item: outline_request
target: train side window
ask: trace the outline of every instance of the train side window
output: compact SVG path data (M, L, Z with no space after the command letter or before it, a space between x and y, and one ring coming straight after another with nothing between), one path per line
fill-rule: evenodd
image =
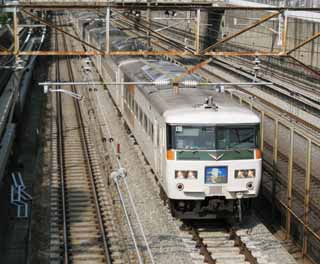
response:
M154 123L150 122L150 127L151 125L150 130L150 134L152 142L154 142L154 131L153 124Z
M157 129L157 146L160 147L160 128L158 124Z
M145 125L145 129L148 135L149 135L149 120L147 116L146 115Z
M147 133L147 118L145 114L143 112L143 124L145 132Z
M142 127L143 124L143 113L141 108L139 106L139 120Z
M151 133L151 123L149 119L148 120L148 133L149 137Z

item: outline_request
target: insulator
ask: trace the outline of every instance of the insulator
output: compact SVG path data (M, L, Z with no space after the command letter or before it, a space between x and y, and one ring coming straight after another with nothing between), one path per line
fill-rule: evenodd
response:
M186 80L182 82L182 86L183 85L186 87L194 87L198 86L198 81L192 80Z
M155 84L153 85L160 86L166 86L170 84L171 83L170 80L165 79L163 80L157 80L153 82Z

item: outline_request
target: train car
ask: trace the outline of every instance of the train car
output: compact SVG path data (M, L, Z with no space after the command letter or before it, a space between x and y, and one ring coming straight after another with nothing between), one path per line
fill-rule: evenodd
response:
M224 217L233 215L242 220L242 205L258 195L261 179L261 153L259 149L259 129L260 119L255 113L233 101L229 96L213 87L198 88L187 85L190 81L199 82L203 80L193 73L182 80L177 94L167 82L182 74L186 70L178 65L159 58L129 57L106 57L94 60L105 80L120 83L108 87L110 94L140 146L145 156L157 176L174 215L183 219ZM111 49L129 49L130 42L132 51L138 48L137 41L114 29L111 35ZM100 47L104 47L103 28L90 31L90 41ZM158 83L163 85L141 85L142 82ZM123 82L132 82L136 84L122 85Z

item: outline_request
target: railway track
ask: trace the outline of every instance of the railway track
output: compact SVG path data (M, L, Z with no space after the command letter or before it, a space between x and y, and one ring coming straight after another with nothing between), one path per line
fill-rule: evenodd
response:
M298 109L302 109L305 113L319 117L319 111L320 107L319 102L319 91L315 88L307 88L302 84L300 85L286 81L279 80L277 75L273 76L265 76L262 74L258 78L260 81L271 82L275 83L271 85L260 86L258 90L254 87L248 89L244 89L240 87L236 88L258 98L266 104L275 109L280 109L281 111L288 112L289 116L293 113L284 110L283 106L281 109L275 102L270 103L270 99L263 98L260 92L272 95L277 98L281 98L282 101ZM252 82L254 79L253 74L254 76L253 70L245 64L238 64L240 63L217 60L202 68L204 71L208 70L212 73L221 70L226 74L230 74L231 78L234 76L240 76L241 80ZM268 72L265 68L261 73Z
M254 264L258 263L257 257L253 256L251 251L232 228L227 223L214 221L215 222L192 222L185 222L181 228L181 229L188 234L183 239L186 244L189 245L191 253L194 263L224 264Z
M107 212L109 209L103 192L104 188L99 167L99 161L95 154L94 147L88 134L88 128L85 122L81 109L79 101L69 96L56 93L54 100L55 104L56 118L52 125L55 136L55 141L52 145L53 174L51 180L51 230L50 263L114 263L109 250L106 228L109 223L110 218ZM70 59L67 57L63 59L57 58L55 72L57 80L74 80ZM68 49L65 37L56 35L55 42L56 46L61 45L66 49ZM68 91L77 92L75 86L68 89Z

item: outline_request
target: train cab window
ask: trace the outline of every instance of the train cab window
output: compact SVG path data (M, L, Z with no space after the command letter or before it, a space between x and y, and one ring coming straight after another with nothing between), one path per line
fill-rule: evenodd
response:
M168 125L167 134L167 145L168 149L171 148L183 150L211 150L244 149L249 149L256 148L258 143L258 131L257 126L245 126L241 125L237 126L189 126L178 125L172 126Z
M205 127L179 126L175 126L172 132L174 139L174 145L176 149L204 150L215 149L215 131L214 127Z
M257 130L255 126L250 126L252 127L217 127L217 149L244 149L253 148L257 147Z

